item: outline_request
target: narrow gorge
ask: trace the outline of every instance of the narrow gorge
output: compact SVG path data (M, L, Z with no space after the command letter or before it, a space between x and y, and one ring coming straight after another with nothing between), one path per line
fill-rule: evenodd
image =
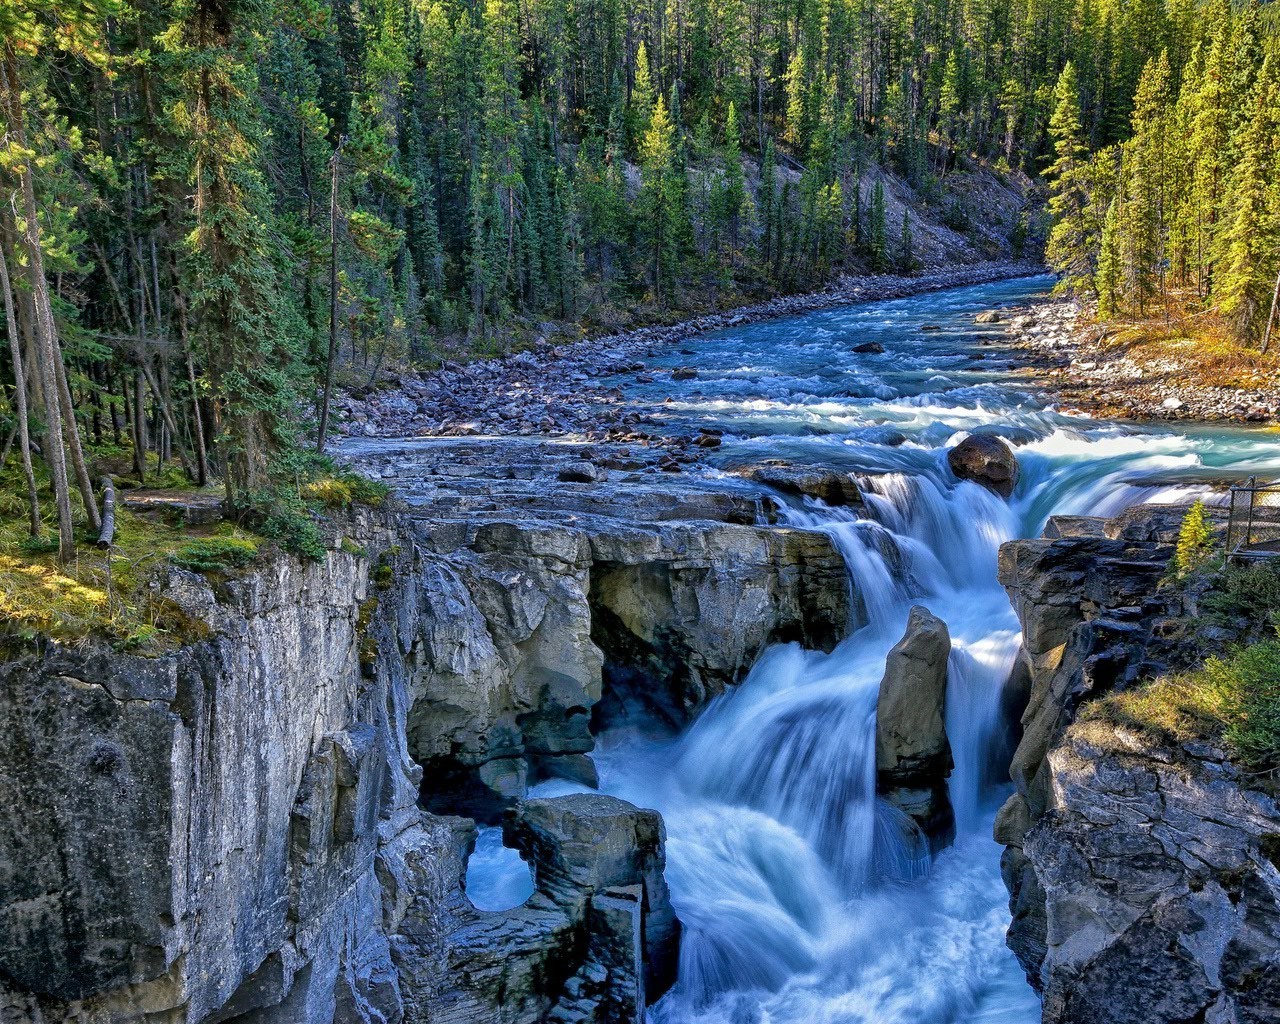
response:
M1023 358L1005 327L1049 282L1027 277L735 326L631 354L595 381L655 442L534 437L346 438L340 457L393 488L394 500L335 517L320 560L279 555L232 574L158 569L153 594L189 623L190 643L150 658L94 646L31 643L1 663L0 1021L48 1024L631 1024L1051 1024L1274 1021L1280 1002L1280 814L1274 793L1209 743L1170 749L1080 709L1139 680L1195 664L1216 644L1182 596L1161 587L1186 505L1230 480L1280 471L1272 434L1241 427L1119 424L1061 412L1020 373Z

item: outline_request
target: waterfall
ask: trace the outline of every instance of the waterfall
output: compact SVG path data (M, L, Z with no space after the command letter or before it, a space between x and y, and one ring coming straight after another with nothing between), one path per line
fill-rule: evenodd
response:
M635 736L609 736L597 756L604 789L661 810L668 824L668 879L685 929L678 985L650 1014L655 1024L807 1024L824 1021L915 1024L972 1019L1027 1024L1038 1017L1038 1005L1002 941L1007 912L989 825L1000 790L990 785L987 759L999 726L1000 695L1016 654L1020 636L1006 597L994 582L998 545L1015 534L1018 520L1007 504L971 483L959 483L941 466L924 475L886 474L861 479L865 509L831 509L813 502L784 513L790 525L827 532L846 560L858 610L856 629L828 655L783 644L766 651L742 685L713 701L683 737L662 746ZM888 650L901 638L913 604L923 604L949 624L953 639L946 716L956 767L949 784L960 831L955 845L933 859L916 823L876 795L875 708Z
M994 367L972 327L974 313L996 301L1025 301L1043 282L1010 283L852 307L708 335L697 340L697 379L624 386L663 404L673 435L712 425L724 435L716 456L727 469L768 459L855 473L865 500L860 509L833 509L813 502L784 510L789 525L827 532L847 564L856 616L849 636L828 655L785 644L766 651L743 683L711 703L684 736L664 742L626 731L600 736L595 756L603 790L662 812L668 828L668 882L685 930L678 984L649 1014L653 1024L1034 1024L1041 1007L1003 941L1009 913L990 824L1008 787L993 762L1003 749L1001 700L1018 652L1020 626L995 576L999 545L1013 537L1037 535L1051 514L1113 515L1140 501L1173 501L1204 493L1206 475L1280 471L1269 435L1209 428L1136 427L1059 414ZM923 605L947 624L952 639L945 717L955 765L948 785L958 827L955 843L931 858L915 824L875 795L875 705L887 653L901 637L913 604ZM1012 430L1022 477L1010 502L951 475L944 454L971 430ZM874 337L887 345L882 355L850 356L851 342ZM684 352L668 357L672 367L690 362Z

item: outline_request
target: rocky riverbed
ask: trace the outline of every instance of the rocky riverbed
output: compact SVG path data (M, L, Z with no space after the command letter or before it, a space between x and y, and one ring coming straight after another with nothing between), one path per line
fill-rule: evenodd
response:
M1004 261L984 263L917 277L886 275L842 279L824 291L784 297L722 313L698 317L673 326L655 326L559 346L547 344L507 357L462 364L451 362L434 371L401 373L377 389L345 394L334 401L339 431L353 437L502 436L565 436L660 445L682 458L696 439L660 438L651 431L652 411L625 400L616 378L626 376L643 385L674 371L650 371L646 360L669 351L671 346L700 333L863 301L889 299L942 289L1034 274L1042 270L1037 264ZM694 370L678 368L673 373L697 374Z

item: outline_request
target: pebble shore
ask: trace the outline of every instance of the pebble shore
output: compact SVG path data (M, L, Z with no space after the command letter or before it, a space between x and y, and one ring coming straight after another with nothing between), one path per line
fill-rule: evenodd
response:
M995 312L1006 325L1009 347L1021 353L1027 373L1038 386L1058 397L1062 407L1120 419L1220 421L1262 424L1275 422L1280 415L1280 374L1259 377L1255 386L1230 387L1200 379L1194 349L1189 348L1186 359L1144 358L1132 350L1107 348L1104 331L1079 304L1068 300L1052 300L1021 308Z

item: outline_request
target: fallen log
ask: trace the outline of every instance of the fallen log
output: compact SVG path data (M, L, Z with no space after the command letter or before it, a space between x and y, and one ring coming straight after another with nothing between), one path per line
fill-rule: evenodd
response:
M111 476L104 476L101 482L101 486L103 493L103 506L101 520L102 524L100 534L96 542L97 547L103 549L109 549L112 544L115 527L115 494L113 482Z

